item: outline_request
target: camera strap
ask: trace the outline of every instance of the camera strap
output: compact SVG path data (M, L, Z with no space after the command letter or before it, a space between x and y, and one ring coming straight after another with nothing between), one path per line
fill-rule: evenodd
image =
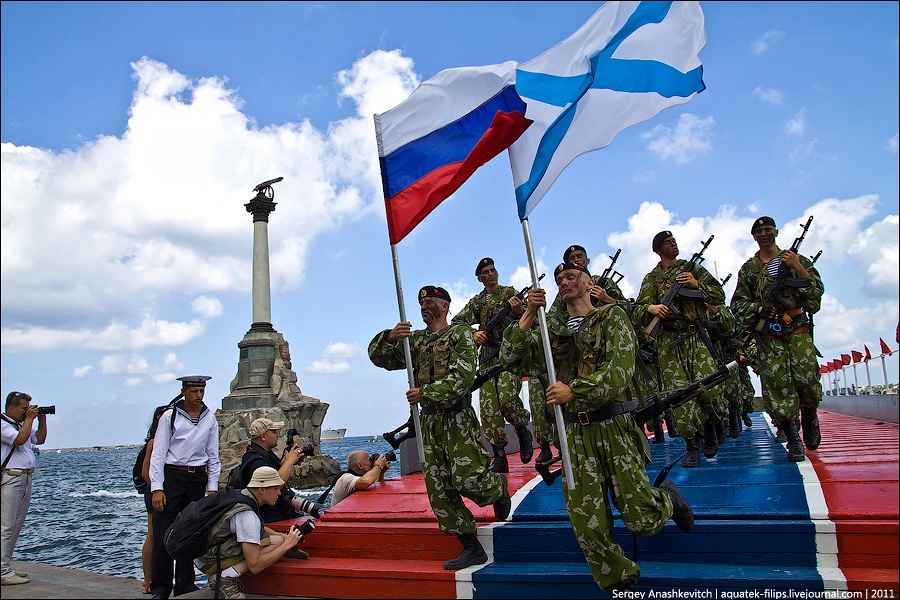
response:
M14 426L17 431L21 429L21 425L3 413L0 413L0 417L4 421ZM6 466L9 462L13 453L15 452L16 448L15 444L11 444L11 449L9 453L0 466L0 471L6 468Z

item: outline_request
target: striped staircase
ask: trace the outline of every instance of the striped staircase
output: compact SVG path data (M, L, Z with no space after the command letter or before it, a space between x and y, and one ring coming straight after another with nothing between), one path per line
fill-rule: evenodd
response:
M616 540L643 571L635 590L890 590L885 598L900 596L898 552L900 545L898 494L898 425L820 411L823 444L802 463L788 463L784 446L776 443L768 420L760 413L753 414L753 426L721 446L718 456L693 469L674 468L669 476L679 487L695 512L695 529L689 533L680 532L671 521L655 536L634 538L617 518L615 529ZM252 593L327 598L609 598L596 586L569 525L559 479L549 488L535 474L532 465L522 465L511 455L510 491L514 494L513 512L508 522L492 522L492 507L480 508L468 502L479 523L479 537L492 560L487 564L457 572L443 571L442 562L457 555L461 547L455 537L439 533L426 497L421 473L390 479L329 509L303 545L310 555L309 560L282 559L259 576L244 576L245 590ZM683 440L675 439L652 445L653 461L647 468L650 479L683 452ZM276 524L276 529L286 529L290 521Z

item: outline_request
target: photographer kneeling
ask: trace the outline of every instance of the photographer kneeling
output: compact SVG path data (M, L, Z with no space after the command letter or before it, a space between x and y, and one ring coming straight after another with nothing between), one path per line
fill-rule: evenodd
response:
M221 577L220 587L227 599L242 599L247 597L242 591L238 577L247 573L258 574L287 554L303 539L304 531L295 524L285 535L265 526L257 512L249 504L237 503L223 515L210 531L208 540L221 540L220 567L221 571L217 573L215 546L210 547L206 552L194 561L195 565L209 577L210 588L216 587L216 578ZM241 493L252 497L260 509L275 506L285 482L274 468L262 467L255 470L246 488Z
M349 472L342 474L335 483L331 504L332 508L354 492L367 489L377 481L383 481L385 471L390 468L390 461L395 459L394 453L390 452L386 455L370 455L363 450L357 450L350 453L347 462Z
M242 458L240 469L243 481L248 481L252 473L257 469L264 466L274 468L284 481L288 481L294 465L306 457L313 455L312 444L300 447L293 443L293 439L289 440L283 457L279 458L272 450L277 446L284 423L271 421L265 418L259 418L252 422L249 433L251 442ZM284 486L277 502L272 506L260 506L260 514L265 524L298 517L308 514L317 519L321 516L321 506L313 502L296 496L290 488Z

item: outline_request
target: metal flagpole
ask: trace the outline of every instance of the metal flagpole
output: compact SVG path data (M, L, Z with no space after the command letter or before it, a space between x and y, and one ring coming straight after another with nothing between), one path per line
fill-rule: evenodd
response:
M395 244L391 244L391 249L400 318L400 322L406 322L407 320L399 271L399 265L398 256ZM423 434L420 421L420 414L418 406L410 405L414 426L416 430L416 435L415 437L420 463L424 469L425 459L423 441ZM408 377L409 389L415 388L415 380L412 360L411 349L408 336L402 339L403 345Z
M854 379L854 383L856 390L857 395L858 393L858 387L859 389L858 382L857 371L856 367L856 363L855 363L851 366L853 367Z
M575 490L575 485L564 421L561 406L556 403L553 408L560 446L560 455L565 479L570 490ZM555 383L557 379L550 341L544 307L539 307L537 315L539 323L545 358L549 384ZM526 218L521 220L533 286L537 289L539 278L536 263L534 256L528 220Z
M881 358L883 370L884 381L885 389L884 393L886 394L889 393L888 386L888 379L887 375L885 358L886 354L882 353Z
M867 394L871 394L872 392L870 373L868 362L868 360L867 360L863 363L865 364L867 381Z

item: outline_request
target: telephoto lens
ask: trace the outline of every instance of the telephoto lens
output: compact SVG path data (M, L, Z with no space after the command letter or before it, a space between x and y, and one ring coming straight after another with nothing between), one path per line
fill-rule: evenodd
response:
M390 462L396 461L396 455L394 451L388 451L383 454L386 460ZM373 463L382 455L378 453L374 453L370 455L370 459Z
M314 446L312 443L309 443L302 446L301 451L305 456L313 456L315 455Z
M38 409L38 414L45 414L43 415L52 414L56 414L56 407L51 405L52 406L39 406Z
M307 499L303 499L295 498L292 503L298 511L311 515L313 518L318 519L321 517L321 505Z

